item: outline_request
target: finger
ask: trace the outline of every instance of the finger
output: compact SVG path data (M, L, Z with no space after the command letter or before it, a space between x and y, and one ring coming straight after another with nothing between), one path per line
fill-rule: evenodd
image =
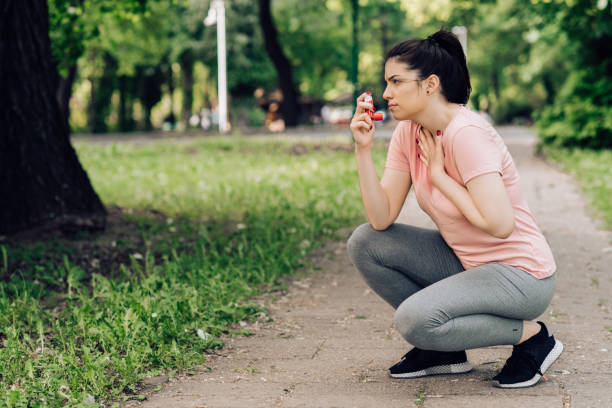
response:
M423 141L426 145L428 149L432 149L436 146L433 143L432 133L427 130L422 128L421 131L423 135Z
M418 156L420 160L424 163L425 163L426 166L428 166L428 162L427 159L424 158L422 154L419 154Z
M371 120L368 113L364 112L362 113L356 113L353 118L351 122L366 121L367 123L367 120Z
M435 144L435 146L437 150L441 151L442 149L442 141L441 136L437 136L434 138Z
M426 151L428 150L428 146L426 142L425 138L423 134L419 133L417 136L417 140L418 144L422 151Z
M420 154L420 156L424 158L427 161L429 161L429 155L427 151L422 151Z
M350 126L350 128L353 130L358 130L363 126L369 127L369 126L366 122L362 120L358 120L355 118L351 121Z
M426 155L427 151L427 147L422 143L419 144L419 149L422 154L425 153Z
M367 112L363 112L358 116L361 118L367 119L371 119L370 116L371 115Z
M367 102L361 101L360 102L358 101L356 105L356 113L361 113L363 112L372 110L373 111L375 110L373 106L373 104Z
M440 147L438 148L442 148L442 135L440 131L439 132L438 130L437 135L434 139L436 141L436 145Z
M431 133L426 129L422 128L421 130L421 134L422 134L425 141L430 141L431 137Z
M365 92L363 93L357 97L357 103L363 102L366 96L367 94L368 96L368 92Z
M355 124L355 126L356 130L361 129L368 131L371 129L371 125L363 121L360 121Z
M362 113L357 116L356 117L357 120L362 120L370 124L373 124L373 121L369 114L367 112L363 112L365 113Z
M360 104L364 103L364 99L367 94L366 92L363 93L357 97L356 101L355 114L360 113L361 113L366 109Z

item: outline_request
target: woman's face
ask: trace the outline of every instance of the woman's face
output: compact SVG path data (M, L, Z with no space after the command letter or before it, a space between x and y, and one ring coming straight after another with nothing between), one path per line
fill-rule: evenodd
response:
M409 70L406 64L398 61L396 58L390 58L385 65L385 77L387 84L386 88L383 94L383 98L388 101L389 109L396 120L405 120L413 118L426 107L427 103L425 92L422 88L423 82L419 79L417 70Z

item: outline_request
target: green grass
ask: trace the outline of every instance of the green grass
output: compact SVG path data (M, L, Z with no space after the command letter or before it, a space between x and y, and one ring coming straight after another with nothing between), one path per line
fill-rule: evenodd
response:
M575 175L590 203L604 220L607 228L612 228L612 150L596 150L566 149L549 147L545 147L543 150L546 156L561 165L563 169Z
M424 404L426 400L427 396L427 390L425 386L420 386L418 390L416 391L415 396L415 405L418 407L422 407Z
M127 254L125 260L111 267L104 264L96 269L81 267L77 261L86 251L57 238L22 245L0 244L0 406L17 407L99 406L131 398L140 400L139 383L146 377L164 372L170 375L205 362L207 349L222 346L220 335L249 334L230 327L237 322L266 311L248 299L257 293L278 288L279 278L307 265L310 252L330 239L337 239L336 230L364 221L353 153L317 147L304 141L306 154L291 155L291 142L274 139L214 138L187 143L162 142L143 146L120 144L94 147L83 142L76 145L79 156L104 204L134 210L124 221L135 226L138 239L115 240L109 254L86 254L103 258L115 251ZM374 151L378 169L382 169L385 152L382 147ZM95 234L83 234L75 239L87 242L97 239Z

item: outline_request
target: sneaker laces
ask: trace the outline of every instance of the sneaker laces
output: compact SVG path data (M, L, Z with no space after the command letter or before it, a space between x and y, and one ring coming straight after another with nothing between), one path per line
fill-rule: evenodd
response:
M538 364L534 357L529 353L525 351L515 347L510 357L506 362L504 366L499 374L500 378L504 376L519 369L521 366L526 365L534 372L539 374L543 378L548 381L548 378L542 373Z

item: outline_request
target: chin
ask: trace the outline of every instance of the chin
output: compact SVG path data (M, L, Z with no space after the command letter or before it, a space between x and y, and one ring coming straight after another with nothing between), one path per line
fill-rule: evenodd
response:
M418 117L420 112L422 112L422 109L417 109L415 110L413 106L411 110L403 109L397 109L390 112L392 113L394 118L399 121L409 120L413 120L413 121Z
M410 120L412 119L411 115L409 115L404 112L399 111L395 110L397 111L391 111L391 115L392 114L394 119L398 121Z

